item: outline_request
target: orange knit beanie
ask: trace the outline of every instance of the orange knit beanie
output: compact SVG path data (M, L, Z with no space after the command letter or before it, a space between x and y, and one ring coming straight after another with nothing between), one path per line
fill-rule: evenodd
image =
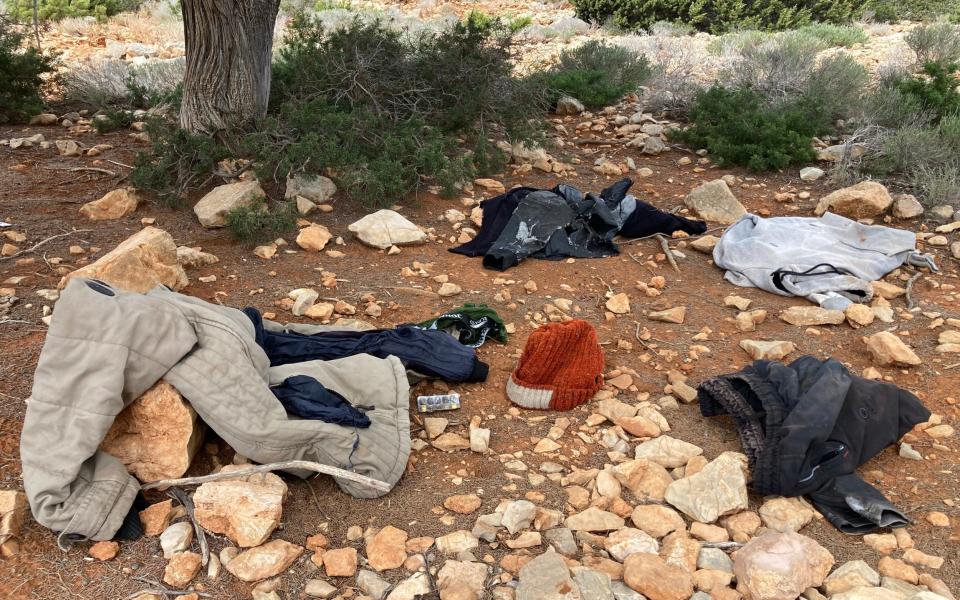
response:
M506 391L508 398L517 405L527 408L538 409L569 410L590 400L600 388L603 382L604 356L593 327L584 320L574 320L569 322L543 325L530 335L518 365L508 381Z

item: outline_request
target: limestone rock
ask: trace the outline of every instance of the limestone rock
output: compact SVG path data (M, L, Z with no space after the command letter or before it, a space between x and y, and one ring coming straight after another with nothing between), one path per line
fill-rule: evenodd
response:
M760 518L756 513L749 511L744 511L725 518L721 521L733 541L744 543L748 541L756 532L760 527L762 523Z
M651 312L647 315L648 318L655 321L677 324L683 324L685 317L686 307L675 307L666 310Z
M674 481L668 487L665 494L666 501L695 520L705 523L714 523L719 517L748 508L746 481L743 471L743 461L739 453L725 452L709 463L700 471L692 476Z
M557 101L555 112L559 116L577 115L585 111L584 105L578 100L569 96L561 96Z
M815 214L819 216L828 211L853 219L860 219L876 217L884 213L894 201L885 186L873 181L864 181L855 185L835 191L821 199L816 206Z
M686 527L685 523L681 516L671 508L658 504L636 505L630 519L637 528L655 538L661 538L675 531L684 531Z
M420 572L413 575L397 584L391 592L387 595L386 600L411 600L427 594L431 591L430 581L425 573Z
M673 479L664 467L650 461L640 459L638 460L626 461L617 465L613 470L613 474L621 484L628 488L638 501L663 501L668 486L673 483Z
M905 295L906 289L902 287L895 285L885 281L873 281L871 285L875 296L878 296L884 299L889 300L895 299Z
M304 593L307 597L328 599L337 593L337 588L328 582L320 579L309 579L305 584L304 589Z
M589 532L602 531L608 531L620 528L624 526L624 519L615 514L600 509L596 507L589 507L589 508L566 519L564 525L573 531L585 531Z
M200 554L192 552L179 552L171 557L164 570L163 582L175 588L184 588L190 583L201 567L202 558Z
M384 209L368 215L348 226L348 230L354 233L360 241L370 246L382 249L387 249L394 245L418 244L426 241L427 236L421 229L398 213L394 211Z
M613 422L622 428L628 434L638 437L647 437L651 438L660 435L661 431L659 426L649 419L638 415L639 416L625 417L618 418Z
M705 235L689 243L690 247L699 252L706 254L712 254L715 247L720 240L718 237L711 235Z
M698 214L700 218L725 225L729 225L737 221L746 214L746 210L730 190L726 182L720 179L705 183L691 191L686 197L684 201L685 206Z
M168 559L176 553L184 551L188 549L193 539L194 530L190 522L178 522L167 527L161 534L159 540L164 558Z
M160 535L169 525L174 515L173 512L172 500L168 499L151 505L138 513L144 528L144 534L148 536Z
M780 532L797 532L809 523L814 517L814 510L801 498L797 497L791 498L777 497L766 500L758 511L763 523L767 528Z
M586 568L579 568L574 571L573 578L580 592L582 600L614 600L614 596L611 585L611 578L609 574L597 570Z
M898 547L896 537L892 534L868 534L863 536L863 540L866 545L872 548L877 552L883 555L888 555L895 551Z
M372 571L366 570L360 570L357 574L356 579L357 587L366 595L376 600L381 600L392 585L383 579L380 575Z
M771 533L754 538L734 554L734 570L738 583L738 591L742 593L746 600L794 600L808 588L821 586L834 562L833 556L815 541L793 532Z
M892 213L894 217L902 219L910 219L922 215L924 211L922 204L912 195L908 194L897 194L894 198L892 209Z
M250 180L227 184L216 187L204 196L194 207L194 211L201 225L207 228L218 228L227 226L227 214L234 209L251 206L256 199L265 197L264 191L256 180Z
M692 595L694 590L692 578L683 569L667 564L657 554L643 553L637 553L627 557L624 563L624 581L629 587L645 596L650 600L687 600Z
M689 460L695 456L702 455L703 451L700 447L666 435L657 438L638 445L635 450L635 458L648 460L667 468L674 468L686 465Z
M121 218L132 213L137 209L140 199L136 189L129 187L112 190L99 199L83 204L79 211L82 215L93 221L110 220Z
M367 542L366 549L367 558L371 567L377 571L383 571L398 568L403 565L407 557L405 545L408 537L407 532L392 526L387 526L382 529Z
M351 577L356 573L358 562L356 549L352 547L341 548L325 551L322 556L323 565L327 576L332 577Z
M188 285L188 278L177 258L177 247L172 237L166 231L153 227L146 227L128 238L98 260L66 275L58 285L61 290L72 277L97 279L125 290L144 293L159 285L165 285L177 292Z
M91 546L88 553L91 557L99 561L108 561L114 558L118 553L120 548L119 543L112 541L100 541Z
M265 541L279 524L282 514L282 506L287 494L287 486L280 477L271 473L262 473L234 479L203 483L196 491L193 498L198 522L207 530L225 535L242 547L257 546ZM244 467L238 465L223 466L222 472L230 472Z
M547 553L539 556L530 561L520 569L519 578L519 584L516 589L516 600L581 600L580 590L571 577L568 567L559 554Z
M298 246L303 249L317 252L322 251L333 237L329 230L325 226L317 224L312 224L300 230L295 240Z
M472 428L470 431L470 439L469 437L470 448L473 452L484 453L489 449L491 430L483 428Z
M880 575L863 560L845 562L826 578L823 588L827 596L833 597L834 595L849 591L859 587L875 587L880 585Z
M771 341L749 340L741 340L739 345L749 356L755 360L780 360L784 358L795 350L795 345L789 341Z
M443 536L438 537L435 541L437 549L443 554L450 555L454 555L467 550L471 550L479 546L479 540L471 532L463 530L459 530Z
M198 250L198 249L186 246L180 246L176 248L176 253L179 264L185 268L198 268L218 263L219 259L216 255Z
M612 558L622 563L631 555L639 552L657 554L659 550L659 543L648 534L638 529L625 527L610 534L604 541L604 546Z
M824 171L816 167L807 167L800 170L800 179L805 182L811 182L815 181L819 179L824 176Z
M826 325L831 324L836 325L844 322L845 316L843 311L826 309L814 306L792 306L780 313L780 319L790 324L797 326L807 326Z
M537 507L532 503L526 500L517 500L509 503L503 511L501 519L501 525L506 528L511 535L513 535L522 530L530 526L537 513Z
M847 321L852 327L857 328L870 325L875 319L875 313L868 305L854 303L848 306L844 311Z
M830 600L904 600L905 596L901 593L890 589L878 587L865 586L861 586L830 596ZM911 599L919 600L913 595Z
M100 448L105 452L117 458L143 483L182 477L189 467L201 444L203 437L203 425L196 413L173 386L161 380L145 392L118 415L105 436Z
M922 363L921 359L896 335L887 331L883 331L862 338L874 361L881 366L901 365L908 366L918 365Z
M482 503L481 499L476 494L453 495L445 499L443 506L447 509L458 514L470 514L479 509Z
M441 297L449 297L458 295L462 293L462 289L459 285L449 282L444 282L437 291L437 294Z
M248 582L258 581L279 575L292 564L305 550L299 546L280 539L276 539L262 545L251 548L239 554L226 565L226 569L234 576L243 581Z
M628 314L630 311L630 305L629 296L625 293L620 293L613 296L607 300L605 306L611 312L615 314Z
M286 182L286 187L284 195L285 199L293 199L302 197L315 204L324 204L328 202L337 191L337 187L333 181L327 177L302 174L297 174L292 177L288 176Z
M457 433L448 432L439 436L430 443L439 450L446 452L451 452L461 450L465 450L470 448L470 442Z

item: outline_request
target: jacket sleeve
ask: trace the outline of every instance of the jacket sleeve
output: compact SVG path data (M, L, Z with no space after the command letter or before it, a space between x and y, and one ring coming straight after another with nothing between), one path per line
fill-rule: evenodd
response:
M135 310L129 302L124 304L122 291L106 298L89 289L82 280L72 281L57 303L55 315L38 362L21 436L21 455L24 487L33 515L39 523L59 533L58 543L63 550L84 539L111 540L132 505L140 486L120 461L98 449L118 413L166 373L171 356L189 351L196 338L188 323L173 324L154 311ZM158 346L164 347L171 354L152 352Z

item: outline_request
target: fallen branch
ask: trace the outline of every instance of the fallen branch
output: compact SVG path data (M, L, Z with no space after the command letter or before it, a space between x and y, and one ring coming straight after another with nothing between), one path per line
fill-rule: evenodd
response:
M161 595L165 597L175 596L173 597L195 594L201 597L212 597L209 593L194 591L196 590L185 590L183 591L170 589L160 582L143 576L135 576L132 579L153 587L138 591L126 597L125 600L129 600L140 597L144 594L150 594Z
M199 546L201 550L202 562L202 566L207 566L210 554L209 548L205 534L205 530L199 524L195 516L195 508L192 499L182 490L178 488L172 488L168 493L169 496L177 500L184 508L189 519L193 524Z
M111 177L115 177L116 173L107 169L100 168L94 167L75 167L67 170L70 172L94 172L101 173L107 175Z
M668 244L667 238L661 234L657 234L656 237L668 261L674 270L679 273L680 271L674 255Z
M42 246L51 241L61 238L80 233L90 232L93 230L87 229L83 229L79 230L75 230L62 234L54 235L39 242L30 248L19 251L7 257L0 257L0 261L13 259L22 255L34 252Z
M911 310L917 306L912 294L914 284L921 276L923 274L918 272L911 277L908 281L906 286L906 290L905 294L908 306L908 310Z
M700 543L701 548L712 548L725 550L728 549L737 549L742 547L745 545L743 543L731 541L719 542L709 542L705 541Z
M197 485L209 482L240 478L261 473L285 470L305 470L330 475L336 478L357 483L378 491L387 492L391 489L390 485L381 481L349 471L315 462L303 460L292 460L283 462L257 465L224 473L217 473L208 475L156 481L142 486L140 490L159 489L164 489L175 486L184 486Z
M133 170L135 168L134 167L120 162L108 159L103 159L107 162L115 165Z
M640 337L641 323L635 322L636 326L635 333L635 337L639 343L650 351L654 353L654 355L659 356L659 352Z

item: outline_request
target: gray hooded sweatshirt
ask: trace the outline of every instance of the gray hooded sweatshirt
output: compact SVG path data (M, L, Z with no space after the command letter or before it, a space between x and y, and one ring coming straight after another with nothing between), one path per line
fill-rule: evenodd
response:
M110 540L120 527L140 487L119 460L97 449L118 413L161 378L173 385L191 404L201 418L237 452L260 463L303 459L347 469L394 485L403 474L410 449L409 420L409 386L402 363L393 356L383 360L365 354L331 361L312 361L270 369L267 355L255 342L253 324L242 312L159 288L144 294L125 292L96 281L77 278L70 281L60 297L39 360L20 441L24 486L35 519L60 534L58 542L64 550L77 540ZM319 421L290 418L269 387L292 375L309 375L357 405L372 406L370 428L355 429ZM381 493L348 481L336 481L343 490L357 497L375 497Z
M877 280L906 262L936 270L932 260L916 252L916 238L912 232L882 226L864 225L832 213L826 213L820 218L796 217L780 217L765 219L749 213L726 230L714 249L713 256L716 266L727 270L725 277L729 282L742 287L756 287L779 295L804 297L826 308L841 309L854 302L869 302L873 294L871 282Z

